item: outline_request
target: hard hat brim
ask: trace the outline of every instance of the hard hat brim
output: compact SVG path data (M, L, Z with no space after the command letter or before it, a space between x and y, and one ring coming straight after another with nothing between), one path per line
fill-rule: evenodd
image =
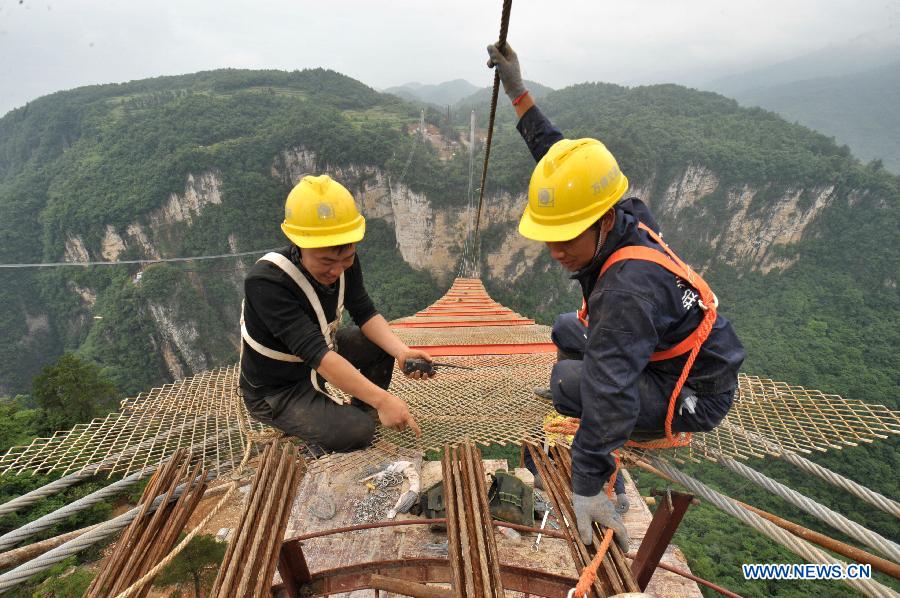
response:
M360 215L358 221L354 222L353 227L337 232L324 234L320 231L316 234L314 230L309 232L282 223L281 228L284 233L292 243L301 248L316 248L340 246L361 241L365 233L365 219Z
M562 242L569 241L580 235L605 214L608 210L592 212L580 219L562 224L547 225L536 221L529 206L526 206L518 227L519 233L529 239L542 242Z

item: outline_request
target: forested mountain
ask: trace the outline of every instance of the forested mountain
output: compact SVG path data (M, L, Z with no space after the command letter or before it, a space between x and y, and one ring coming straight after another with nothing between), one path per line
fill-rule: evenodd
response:
M0 118L0 263L115 261L244 252L286 245L279 228L284 197L303 173L328 172L351 188L369 222L360 252L370 293L388 318L408 314L438 298L456 274L469 225L468 110L459 106L475 106L480 123L486 121L486 101L461 99L450 123L430 111L428 135L417 136L418 107L325 69L296 72L226 70L77 89L41 98ZM569 136L595 136L607 142L632 182L632 192L651 203L670 242L685 259L704 271L749 350L745 371L896 407L900 334L896 247L899 178L858 160L828 138L760 109L747 109L721 96L672 85L633 88L585 83L544 95L540 105ZM0 394L29 393L33 376L67 350L99 365L121 393L133 394L172 379L233 362L237 356L237 324L243 276L254 257L149 265L0 269L0 335ZM516 130L509 103L501 100L487 186L481 274L494 298L545 323L579 304L578 293L540 245L524 240L515 232L533 162ZM729 581L735 560L774 550L764 540L721 532L728 524L706 513L679 536L699 573ZM890 495L896 489L897 443L829 455L828 465ZM840 495L828 495L833 504L889 536L896 536L896 524ZM741 487L745 499L783 513L785 505ZM775 462L766 471L796 485L800 479ZM3 406L8 426L16 425L16 406ZM721 475L713 481L728 490L733 480Z
M3 262L116 260L248 251L282 245L278 224L283 198L296 178L308 171L331 171L354 190L373 226L362 259L381 260L406 274L401 279L367 268L375 292L388 281L408 280L424 291L414 297L392 293L388 316L401 315L437 294L455 270L465 235L468 163L464 150L448 156L413 135L417 109L334 72L314 70L301 72L221 71L78 89L45 97L0 118L0 250ZM718 95L671 86L629 88L585 83L547 95L541 106L570 135L600 137L615 151L636 192L654 206L669 238L690 261L706 269L751 349L747 369L865 399L895 404L898 314L894 244L899 178L863 165L829 139L758 109L745 109ZM27 392L32 375L64 349L78 350L106 367L128 393L172 377L228 362L236 356L235 320L244 260L149 266L136 285L137 267L2 270L4 352L0 385L6 393ZM506 106L501 106L489 180L483 275L505 303L545 320L575 304L575 292L538 246L518 238L514 227L532 164Z
M790 121L794 121L835 138L838 144L847 144L856 156L865 161L878 160L896 174L900 172L900 104L896 100L900 91L900 30L891 25L882 30L869 32L843 43L826 46L818 50L782 62L727 76L706 83L701 87L736 99L744 106L758 106L775 112Z
M889 65L863 72L834 77L815 78L745 90L733 95L743 105L758 106L771 110L788 119L835 137L836 142L847 145L864 161L879 160L894 173L900 173L900 101L900 60Z
M478 87L463 79L457 79L436 84L423 84L416 82L407 83L403 85L391 87L384 90L385 93L392 94L407 100L423 102L443 106L455 104L460 100L471 95L477 91Z

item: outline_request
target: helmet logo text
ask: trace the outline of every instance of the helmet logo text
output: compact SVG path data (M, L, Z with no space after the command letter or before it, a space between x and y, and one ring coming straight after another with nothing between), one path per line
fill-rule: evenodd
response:
M615 179L620 175L620 171L617 165L615 165L597 182L592 185L593 191L595 195L602 193L608 185L612 184Z

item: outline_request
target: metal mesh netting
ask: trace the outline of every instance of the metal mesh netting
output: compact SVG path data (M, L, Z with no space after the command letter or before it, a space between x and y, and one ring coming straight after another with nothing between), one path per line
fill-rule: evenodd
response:
M461 327L449 329L420 329L408 328L395 330L396 334L407 344L413 346L505 344L550 343L550 327L541 325L531 326L485 327Z
M223 472L245 453L248 432L260 432L264 426L250 419L237 392L237 365L187 378L124 401L120 412L8 451L0 460L0 473L39 472L72 472L100 463L111 472L130 473L161 460L181 447L194 447L210 467ZM340 455L327 455L310 467L314 469L347 462L386 461L399 450L439 450L444 444L469 439L481 444L510 443L543 439L542 424L551 407L532 393L534 387L547 385L556 353L440 357L441 361L475 368L471 370L441 369L438 376L428 381L409 380L396 371L391 391L407 401L422 430L423 438L379 428L372 450ZM805 453L849 446L900 433L900 411L767 379L741 374L734 407L722 425L709 434L695 434L692 446L664 451L666 456L679 460L706 459L708 450L737 459L776 453L782 449ZM397 332L410 345L471 345L547 343L550 329L538 325L489 330L475 326L450 329L404 329ZM757 435L773 443L767 449L752 440ZM487 297L479 282L470 292Z
M0 474L26 472L43 473L56 472L69 473L82 470L89 465L101 465L100 470L128 474L165 459L181 447L191 447L197 459L201 454L207 465L220 472L229 470L245 453L248 431L261 431L265 426L250 419L237 391L236 366L210 371L163 386L122 402L120 411L64 431L56 432L51 438L36 438L29 445L11 448L0 460Z

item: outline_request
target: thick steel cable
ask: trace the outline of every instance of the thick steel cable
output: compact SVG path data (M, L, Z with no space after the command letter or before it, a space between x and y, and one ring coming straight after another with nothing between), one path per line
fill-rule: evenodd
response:
M138 506L119 516L100 525L28 562L0 575L0 593L3 593L25 581L32 576L51 567L57 563L84 550L126 527L140 514L142 506ZM165 498L165 494L161 494L154 499L149 508L149 513L154 512L161 504ZM178 486L172 494L170 501L177 500L189 484L185 483ZM215 474L210 474L208 480L215 479ZM194 484L196 479L189 483Z
M738 474L752 481L767 491L778 496L794 505L815 516L825 523L855 539L880 552L895 562L900 563L900 546L893 542L836 512L792 489L764 475L759 472L730 458L718 455L718 462Z
M784 448L768 439L744 429L728 424L724 424L728 429L735 433L743 435L754 442L758 442L767 450L778 455L779 457L805 472L813 474L834 486L842 489L895 517L900 519L900 503L888 498L877 492L803 457L795 452Z
M89 529L79 536L5 573L0 576L0 593L4 593L11 588L22 583L32 576L51 567L57 563L84 550L126 527L140 514L142 506L138 505L129 511L113 519ZM198 526L189 535L189 540L214 516L238 485L235 479L226 491L226 495ZM160 505L166 496L164 492L155 498L148 509L147 513L153 513ZM187 487L188 483L182 483L173 492L169 502L177 500ZM252 443L249 443L238 470L243 468L252 452ZM184 541L171 551L170 556L181 551L186 543ZM220 475L215 472L210 472L205 481L210 482ZM229 461L222 467L223 471L232 465L234 461ZM197 479L190 481L191 486L196 483Z
M45 498L53 495L68 487L78 483L95 475L97 468L90 468L79 472L73 473L65 476L0 505L0 516L12 513L18 510L31 505Z
M0 505L0 516L11 513L37 502L62 490L94 475L123 457L134 454L146 446L151 446L160 440L168 437L195 423L197 419L185 423L175 428L167 430L136 445L125 449L121 452L107 457L101 462L87 465L82 470L65 476Z
M17 545L21 542L59 523L72 515L101 502L105 502L109 498L136 484L142 479L154 472L158 466L150 466L110 485L100 489L86 496L5 534L0 537L0 552L9 549Z
M736 518L805 559L809 563L838 564L845 568L845 562L835 558L828 553L778 527L756 514L737 505L734 500L713 490L704 484L655 457L651 456L652 465L670 476L680 484L726 513ZM867 596L875 597L896 596L899 595L891 589L873 580L855 579L840 580Z
M833 471L815 463L791 451L782 451L781 458L802 470L817 476L831 484L848 492L891 515L900 519L900 503L890 499L873 490L862 485Z
M472 239L472 212L474 200L473 192L475 139L474 130L474 109L470 116L469 168L468 183L466 198L466 233L464 239L462 259L457 270L457 278L464 276L468 271L468 264L470 249L470 243Z
M236 253L221 254L186 257L163 258L153 259L149 258L145 259L114 261L59 262L27 263L0 264L0 268L34 268L57 267L69 267L78 266L82 267L93 266L115 266L127 264L148 264L197 261L242 257L267 253L274 250L272 248L267 250L259 250Z
M114 483L60 508L0 537L0 551L6 550L37 533L55 525L70 516L121 492L127 488L137 483L144 477L151 474L159 465L153 465L144 468ZM204 449L208 445L217 441L221 436L233 433L236 429L232 427L206 439L202 442L188 447L191 451L197 448ZM101 464L106 463L108 459Z
M480 187L479 200L476 215L473 246L473 260L472 277L476 277L480 258L479 231L490 153L500 81L499 70L495 68L494 79L491 99L488 128L485 146L485 153ZM502 53L505 48L511 9L512 0L504 0L502 10L500 32L497 47Z

